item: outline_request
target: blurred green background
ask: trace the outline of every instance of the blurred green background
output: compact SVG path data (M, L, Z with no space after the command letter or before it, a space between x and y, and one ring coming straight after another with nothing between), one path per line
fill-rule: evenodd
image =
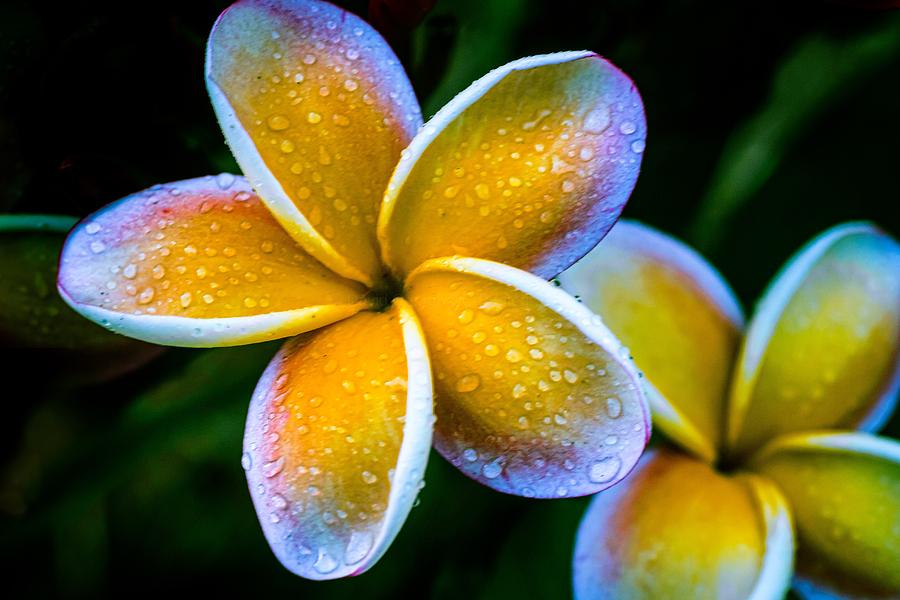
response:
M145 347L97 353L23 348L19 339L2 346L3 406L0 477L0 551L9 597L90 597L223 592L261 597L278 592L300 598L563 598L570 596L569 564L576 526L588 500L530 501L490 492L432 455L420 501L386 557L362 578L324 583L307 582L284 571L267 548L251 504L238 457L249 393L278 344L208 351L169 350L122 377L113 377L121 355L155 355ZM371 14L404 61L427 116L487 70L526 54L588 48L612 59L635 80L646 106L649 135L641 176L625 214L677 235L702 250L732 283L748 310L781 263L812 235L845 219L871 219L897 236L900 226L900 13L816 1L735 3L688 0L441 0L419 25L410 29L390 10L422 1L337 2L363 16ZM0 212L85 215L115 199L157 183L236 169L206 98L202 75L205 35L228 1L145 2L138 13L130 4L4 2L0 7ZM900 419L895 417L887 431L900 435Z

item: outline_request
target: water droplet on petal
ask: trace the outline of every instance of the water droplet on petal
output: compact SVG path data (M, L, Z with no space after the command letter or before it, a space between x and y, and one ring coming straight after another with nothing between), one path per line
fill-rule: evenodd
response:
M589 467L589 480L595 483L606 483L613 480L619 472L621 468L621 461L618 457L612 456L601 459Z

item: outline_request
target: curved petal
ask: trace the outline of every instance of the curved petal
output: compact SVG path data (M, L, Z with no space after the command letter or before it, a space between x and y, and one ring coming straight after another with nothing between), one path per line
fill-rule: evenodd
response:
M77 312L117 333L161 344L198 347L234 345L283 337L314 329L351 315L368 306L363 285L340 278L309 256L287 235L243 179L225 174L215 177L201 178L157 186L115 202L82 221L70 234L61 253L58 284L61 295Z
M428 456L434 419L430 368L421 330L409 305L399 299L385 313L362 313L323 330L288 341L263 375L249 408L242 462L259 519L272 550L286 568L309 579L331 579L360 573L371 567L386 550L404 522L420 488Z
M779 434L827 428L877 428L890 413L900 382L900 244L870 224L850 223L831 229L812 241L788 262L764 296L748 328L736 370L729 408L729 443L741 455Z
M622 221L587 255L558 277L563 288L580 298L591 309L598 314L627 347L647 379L648 396L656 425L673 440L708 461L715 459L724 423L724 398L743 323L741 308L730 288L716 270L697 253L677 240L639 223Z
M634 473L619 486L595 497L584 517L577 535L573 569L575 599L581 600L631 598L766 599L783 597L789 587L793 546L790 522L784 500L773 485L759 478L727 477L716 472L706 464L663 447L647 453Z
M819 584L829 588L829 578L877 596L876 592L900 594L900 496L900 443L868 434L842 433L795 434L778 438L751 460L753 468L776 481L790 502L795 516L803 559L800 563L806 577L820 580ZM821 564L827 565L822 578Z
M394 53L380 35L361 19L330 4L313 0L242 0L223 12L213 29L208 42L206 68L207 87L220 124L240 166L283 226L308 252L341 275L372 285L382 275L374 227L386 183L403 150L421 124L420 110L410 84Z
M381 210L378 228L385 260L398 274L406 274L428 258L456 255L472 256L510 264L546 278L553 277L591 249L615 223L631 192L638 174L646 131L642 102L631 80L608 61L590 52L570 52L523 58L492 71L460 94L435 115L409 146L392 177Z
M548 282L512 267L469 257L428 260L409 276L405 294L422 321L435 370L437 427L434 446L444 457L470 477L494 489L508 493L541 498L585 495L607 488L625 477L639 458L650 432L649 414L634 367L620 345L594 314Z

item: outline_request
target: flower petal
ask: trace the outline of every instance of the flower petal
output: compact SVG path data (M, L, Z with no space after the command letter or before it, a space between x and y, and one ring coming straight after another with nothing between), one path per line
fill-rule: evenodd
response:
M729 441L737 454L744 454L777 435L802 430L830 428L877 428L890 413L900 382L900 244L868 223L850 223L831 229L812 241L788 262L764 296L748 328L734 378L729 413Z
M741 309L732 291L716 270L697 253L677 240L639 223L621 221L589 254L559 276L563 288L582 299L624 343L647 378L648 396L656 425L672 439L706 460L714 461L723 425L723 402L743 323Z
M251 403L245 433L243 462L257 513L270 546L283 565L296 574L312 579L329 579L358 574L370 568L386 550L404 522L420 488L430 448L433 421L430 367L422 333L414 314L406 302L399 299L384 313L364 312L320 331L289 340L264 373Z
M708 465L669 449L663 448L646 454L635 471L619 486L595 497L583 519L577 535L573 569L575 599L580 600L631 598L748 598L759 600L782 597L789 587L793 546L790 523L784 501L774 486L759 478L730 477L717 473Z
M421 124L420 110L410 84L394 53L380 35L361 19L330 4L311 0L242 0L221 14L208 41L206 72L208 90L220 124L240 166L283 226L308 252L341 275L372 285L382 274L374 231L377 213L387 181L401 153Z
M609 62L590 52L568 52L520 59L488 73L440 110L410 144L392 177L380 212L378 232L386 262L401 275L409 272L426 259L452 255L474 256L510 264L546 278L553 277L591 249L615 223L636 182L646 133L642 102L631 80Z
M508 493L542 498L586 495L604 489L624 478L637 461L649 435L649 416L636 371L616 340L596 316L559 289L529 273L497 263L472 258L444 258L424 262L407 280L406 295L422 322L429 345L436 378L436 450L467 475L489 487Z
M900 502L900 443L868 434L842 433L793 434L779 438L763 449L752 461L753 468L776 481L788 499L794 512L803 560L801 566L817 562L826 564L829 576L821 579L827 587L830 576L840 582L850 582L862 590L900 593Z
M225 174L215 177L188 180L155 187L115 202L81 222L71 233L62 251L58 284L61 295L76 311L118 333L161 344L199 347L233 345L285 337L322 326L348 316L368 306L363 285L339 278L304 252L281 228L244 179Z

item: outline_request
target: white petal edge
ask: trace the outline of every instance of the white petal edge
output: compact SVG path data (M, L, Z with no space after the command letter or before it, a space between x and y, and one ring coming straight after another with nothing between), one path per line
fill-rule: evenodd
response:
M498 83L511 73L549 65L560 64L599 55L590 51L568 51L521 58L494 69L474 82L445 105L419 130L406 149L401 153L401 157L388 183L380 209L377 225L377 236L380 243L383 263L389 264L390 245L387 228L396 205L396 199L418 160L430 145L459 115L480 99Z
M744 475L742 477L751 489L755 499L765 533L765 542L764 553L757 580L747 600L769 600L784 597L791 585L794 563L794 541L793 524L787 501L775 484L757 475Z
M203 319L165 315L127 314L77 302L59 285L58 292L66 303L78 313L112 332L156 344L181 347L206 348L243 345L287 337L315 329L343 319L369 307L368 303L363 302L343 305L319 305L290 310L246 316ZM310 321L315 322L314 326L304 325Z
M411 282L419 272L433 272L439 270L475 275L504 284L537 300L570 322L590 340L610 354L624 370L641 401L645 427L645 443L649 440L651 433L651 419L642 377L623 345L605 325L601 318L564 291L535 275L504 264L482 259L462 257L444 257L425 261L407 276L406 281ZM630 470L623 469L622 473L606 487L610 487L627 476Z
M726 441L732 445L736 443L759 371L758 367L780 318L790 301L801 286L812 268L835 243L848 236L861 233L879 233L878 229L868 222L850 222L827 230L815 238L800 250L779 271L755 308L754 314L747 328L745 340L739 353L732 378L732 387L728 398L726 432ZM887 410L875 411L882 413Z
M406 520L420 490L430 452L435 418L433 408L433 387L431 366L423 330L412 308L405 300L398 298L393 301L399 309L407 363L407 401L403 435L382 528L369 554L353 575L360 574L372 566L386 551Z
M207 47L206 80L208 93L227 142L243 173L247 174L253 188L285 230L307 252L337 274L372 287L373 283L371 278L351 264L315 229L293 202L281 184L268 168L250 136L242 126L226 96L212 78L210 71L211 47ZM318 243L312 243L310 239L315 239Z
M900 465L900 442L883 437L863 432L831 431L824 432L789 434L777 438L765 446L750 459L750 463L758 463L783 450L814 451L823 451L837 453L857 454L887 461Z

